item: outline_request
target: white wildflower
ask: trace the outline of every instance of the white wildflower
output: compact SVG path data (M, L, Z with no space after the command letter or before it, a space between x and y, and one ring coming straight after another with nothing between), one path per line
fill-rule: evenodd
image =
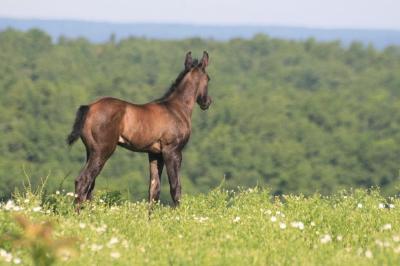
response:
M79 223L79 227L82 229L84 229L86 226L86 224L84 223Z
M104 247L102 246L104 245L92 244L90 248L91 248L91 250L95 252L100 250Z
M7 251L5 251L5 250L0 248L0 257L4 257L5 255L6 253L7 255Z
M33 213L34 212L38 212L41 211L42 208L39 206L32 208Z
M343 236L341 235L339 235L335 238L339 241L342 241L343 240Z
M119 252L115 251L114 251L110 253L111 258L116 259L120 258L121 256L121 254Z
M279 225L280 229L283 229L281 230L286 229L286 224L282 222L280 222Z
M291 226L295 228L297 228L301 230L305 229L304 228L304 224L302 222L298 221L295 221L291 223Z
M310 224L312 227L316 226L315 222L312 221Z
M357 208L362 208L364 206L360 203L358 203L357 206Z
M129 244L127 240L123 240L122 242L122 246L127 249L128 247L129 249Z
M72 256L71 252L70 251L66 249L62 249L59 253L58 255L60 256L62 261L66 261L70 259Z
M76 196L75 195L73 192L69 192L65 195L72 197Z
M385 208L385 204L381 203L379 203L378 206L379 209L384 209Z
M366 250L365 252L365 256L370 259L371 258L373 258L373 255L371 251L370 250Z
M284 213L283 213L280 211L276 211L276 216L278 216L285 217Z
M236 223L240 221L240 217L238 216L236 216L233 220L234 223Z
M393 204L389 204L389 208L392 208L390 209L395 208L395 205Z
M98 233L102 233L106 231L107 227L108 226L104 224L94 230L97 232Z
M17 257L13 259L13 263L15 264L19 264L23 261L19 258Z
M384 226L383 224L382 230L391 230L392 229L392 225L390 224L385 224Z
M114 237L112 237L108 243L108 247L110 247L118 243L119 242L118 238Z
M383 247L383 242L381 240L377 239L378 240L375 240L376 245L380 247Z
M12 200L8 200L5 206L4 207L5 210L12 210L15 206L14 202Z
M400 253L400 246L399 246L395 248L392 250L396 253Z
M201 223L203 223L208 220L210 219L207 217L201 217L203 216L197 217L195 215L194 219Z
M276 216L271 216L271 219L270 217L271 222L276 222L277 220Z
M12 254L3 249L0 249L0 257L1 257L5 260L3 261L10 262L11 262L13 257Z
M206 221L210 219L207 217L200 217L199 221L201 222L205 222Z
M332 240L331 236L329 234L325 234L320 240L321 243L324 244L331 242Z
M18 206L14 206L13 209L13 211L19 211L23 210L23 207Z
M61 192L57 190L56 193L56 195L59 195L60 193Z
M398 235L394 235L392 238L394 242L399 242L400 241L400 237Z
M12 254L8 253L4 258L5 261L7 262L11 262L12 260Z
M301 230L305 229L304 228L304 224L302 222L298 222L298 228Z

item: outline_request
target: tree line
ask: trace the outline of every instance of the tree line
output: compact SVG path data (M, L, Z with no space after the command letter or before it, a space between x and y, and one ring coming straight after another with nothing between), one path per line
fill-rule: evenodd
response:
M71 128L77 107L91 102L103 96L111 96L137 103L143 103L160 97L182 69L184 54L190 50L199 57L204 49L210 53L209 92L215 102L206 113L197 108L193 115L193 134L185 151L182 172L184 193L206 192L224 181L225 187L268 185L276 194L293 192L307 194L318 192L327 194L342 188L379 186L385 194L393 194L399 184L400 130L400 47L391 46L381 51L355 42L345 49L340 42L292 41L276 39L260 34L249 40L235 39L225 42L195 38L183 40L152 40L141 38L130 38L118 41L113 38L101 44L93 44L83 38L75 39L60 38L56 43L45 32L35 29L25 32L8 29L0 33L0 197L4 199L29 176L33 186L48 175L48 190L60 189L73 190L73 181L86 159L83 144L68 148L65 139ZM97 180L98 188L117 190L132 199L146 198L148 184L147 156L119 148ZM163 186L168 182L163 175Z

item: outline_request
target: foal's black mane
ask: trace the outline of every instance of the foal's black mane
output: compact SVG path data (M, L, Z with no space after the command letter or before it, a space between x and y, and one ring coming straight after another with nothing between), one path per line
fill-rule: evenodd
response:
M157 99L153 101L155 102L160 102L165 100L173 93L180 83L187 73L193 68L198 66L198 64L199 64L197 59L194 59L192 64L191 67L187 68L186 68L179 73L176 79L162 97L161 97Z

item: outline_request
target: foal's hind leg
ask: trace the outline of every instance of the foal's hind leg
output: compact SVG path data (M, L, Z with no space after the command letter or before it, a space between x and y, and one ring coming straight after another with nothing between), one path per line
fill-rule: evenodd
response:
M77 196L76 202L79 204L88 199L91 199L96 177L98 176L109 157L110 157L115 149L116 145L109 145L109 147L104 147L95 151L89 152L89 157L85 166L80 175L76 178L75 183L75 192Z
M91 201L93 196L92 193L94 189L96 179L95 177L92 181L92 183L90 185L89 191L87 195L87 200Z
M86 188L86 200L91 200L92 198L92 194L95 184L96 177L100 174L101 171L104 166L107 159L105 159L97 158L97 162L95 157L93 167L93 171L90 176L89 183Z
M103 167L105 163L105 160L102 160L101 157L97 156L91 156L88 161L84 168L78 177L76 178L75 183L75 192L77 196L77 200L76 198L77 203L81 203L86 200L88 199L88 198L93 181L98 175Z

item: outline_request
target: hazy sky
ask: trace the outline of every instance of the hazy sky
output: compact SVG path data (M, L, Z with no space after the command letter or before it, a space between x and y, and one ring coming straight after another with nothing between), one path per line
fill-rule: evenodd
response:
M195 1L183 0L144 0L140 1L128 0L0 0L0 17L27 18L78 19L101 21L126 22L158 22L225 25L240 24L305 26L316 27L373 28L400 29L400 0L256 0L199 0Z

